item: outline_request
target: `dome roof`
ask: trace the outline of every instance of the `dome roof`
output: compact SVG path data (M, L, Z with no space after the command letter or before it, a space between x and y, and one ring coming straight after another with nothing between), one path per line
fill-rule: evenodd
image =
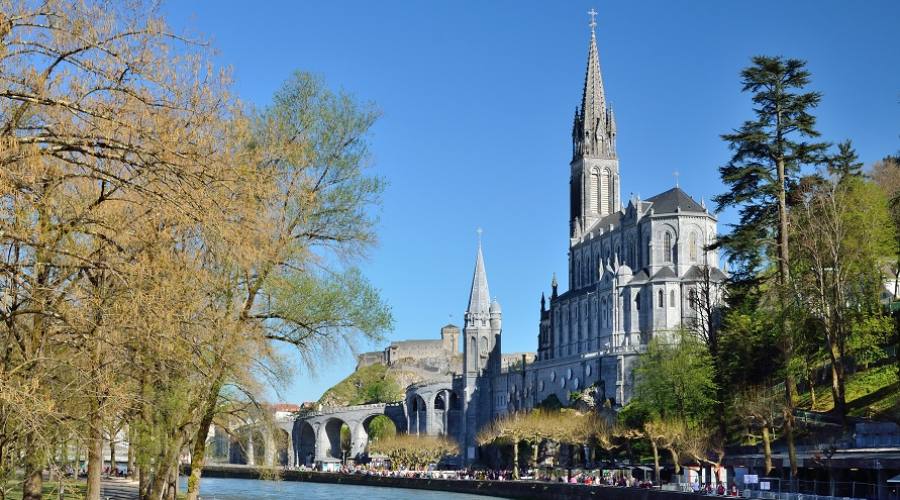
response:
M618 269L616 274L618 275L616 276L631 276L633 273L631 268L625 264L622 264Z

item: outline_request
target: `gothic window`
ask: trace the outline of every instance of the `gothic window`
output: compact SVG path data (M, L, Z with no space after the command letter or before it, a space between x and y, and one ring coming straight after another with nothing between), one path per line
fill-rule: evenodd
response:
M487 338L485 337L481 337L480 340L480 347L481 355L484 356L487 354L488 349L488 345Z
M603 169L599 191L600 205L600 213L612 213L611 205L612 201L610 195L610 171L607 169Z
M664 303L665 297L664 299L664 294L663 290L659 290L657 296L658 294L658 303L657 307L662 308L663 308L665 304Z
M698 236L695 232L691 234L690 243L690 258L691 262L697 262L699 246Z
M590 179L590 192L592 195L589 200L591 213L595 213L600 212L601 203L600 196L600 192L601 188L599 184L599 177L596 170L592 172Z
M640 311L640 292L638 292L637 294L636 292L635 298L634 300L637 311Z
M669 302L669 306L672 308L676 307L675 306L675 291L673 290L670 291Z
M669 263L673 262L673 255L672 236L670 232L666 232L664 236L664 244L663 248L664 254L664 261Z
M696 289L692 288L689 291L689 300L690 306L692 309L696 309L697 297L697 293Z

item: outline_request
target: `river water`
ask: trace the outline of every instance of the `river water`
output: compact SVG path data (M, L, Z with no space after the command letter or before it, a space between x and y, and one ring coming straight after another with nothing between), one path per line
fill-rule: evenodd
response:
M270 481L247 479L213 478L201 478L200 500L243 500L252 499L275 500L341 500L345 499L358 500L486 500L498 497L493 497L434 491L380 487L285 481Z

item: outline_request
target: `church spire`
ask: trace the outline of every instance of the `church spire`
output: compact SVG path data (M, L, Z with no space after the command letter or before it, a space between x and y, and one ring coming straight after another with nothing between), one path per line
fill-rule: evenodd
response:
M467 314L477 314L479 313L487 315L490 309L490 295L488 287L480 238L481 231L479 228L479 239L475 267L470 295L469 304L467 310Z
M597 13L593 9L587 13L591 16L591 34L586 72L580 112L576 114L575 124L573 130L573 138L575 142L575 156L594 156L615 157L615 125L611 110L607 105L600 66L595 30L596 23L594 17Z

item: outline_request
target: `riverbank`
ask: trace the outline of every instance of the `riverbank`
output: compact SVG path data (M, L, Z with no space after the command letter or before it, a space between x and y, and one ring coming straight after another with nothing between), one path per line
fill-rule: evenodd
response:
M285 470L280 473L283 480L290 481L388 487L440 491L478 495L484 495L514 499L559 500L577 500L601 498L605 500L685 500L686 493L646 489L528 481L445 480L441 479L403 478L373 476L290 470ZM203 477L258 479L265 474L265 470L253 467L240 466L211 465L204 468Z

